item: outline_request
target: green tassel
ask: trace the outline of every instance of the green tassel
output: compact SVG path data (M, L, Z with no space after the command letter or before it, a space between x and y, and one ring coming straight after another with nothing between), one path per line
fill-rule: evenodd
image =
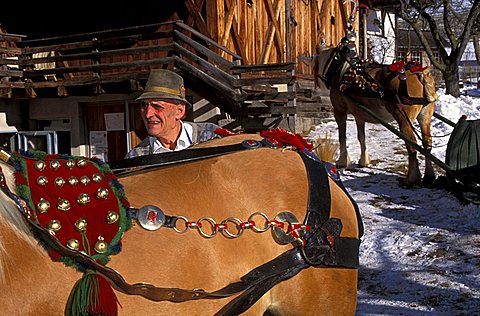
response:
M77 281L72 290L69 297L66 310L66 314L70 316L83 316L89 315L93 307L98 305L98 284L97 280L95 276L95 272L90 270L85 272L80 280Z

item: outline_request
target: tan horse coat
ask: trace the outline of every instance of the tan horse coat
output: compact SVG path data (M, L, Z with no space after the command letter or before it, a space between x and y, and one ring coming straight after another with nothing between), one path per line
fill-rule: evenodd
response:
M307 183L305 167L298 154L288 150L257 149L177 166L173 166L119 178L124 188L131 205L135 207L151 204L159 206L167 215L183 215L193 222L207 215L219 222L233 215L244 222L254 212L265 212L271 220L281 211L290 210L303 222L307 203ZM122 252L113 256L108 266L118 271L129 283L146 282L161 287L172 287L189 289L202 288L207 291L214 291L232 282L238 281L241 276L292 247L291 245L279 245L274 242L270 232L258 233L248 230L239 237L231 240L219 235L210 239L202 238L194 229L181 234L167 228L152 232L135 225L124 234ZM12 224L11 217L16 217L11 201L5 201L0 205L7 206L0 214L0 255L4 278L0 279L0 311L6 315L62 315L71 288L81 275L73 269L51 261L42 249L37 247L31 237L26 236L16 224ZM354 315L357 295L357 270L342 268L309 268L276 286L247 311L244 315L261 315L267 311L272 315ZM213 315L231 299L195 301L182 303L153 302L139 296L130 296L116 292L121 306L120 315ZM358 237L359 232L354 207L348 196L330 179L332 207L330 216L341 219L343 225L342 236ZM252 138L252 135L240 135L213 141L211 145L224 142L237 142L243 138ZM2 163L3 171L8 167Z

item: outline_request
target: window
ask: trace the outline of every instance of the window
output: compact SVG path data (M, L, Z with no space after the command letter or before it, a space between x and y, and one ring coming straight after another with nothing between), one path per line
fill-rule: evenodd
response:
M397 59L397 60L401 60L405 61L405 53L403 52L398 52Z
M440 62L440 54L438 52L434 52L433 55L434 59L438 62Z
M421 52L412 52L411 57L411 61L417 62L421 63Z
M58 146L57 135L55 131L23 131L17 133L17 145L18 149L26 151L41 151L45 152L49 154L58 154Z

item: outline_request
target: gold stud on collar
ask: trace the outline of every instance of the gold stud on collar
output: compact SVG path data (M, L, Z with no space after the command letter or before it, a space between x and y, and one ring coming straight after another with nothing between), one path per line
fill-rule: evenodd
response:
M92 178L93 182L98 183L100 183L102 180L102 176L100 174L96 173L94 174L93 174Z
M65 164L65 165L68 169L72 169L74 168L76 164L75 165L75 161L71 160L68 160Z
M98 199L102 199L104 200L108 198L109 192L107 188L99 188L97 191L97 197Z
M65 180L63 178L59 177L58 176L55 180L55 186L59 188L63 187L65 183Z
M84 206L90 202L90 196L88 194L84 193L80 194L79 195L77 198L77 203L83 206Z
M69 177L67 181L68 181L69 185L73 187L73 186L77 185L79 181L75 176L70 176L72 177Z
M77 161L76 165L81 168L86 166L87 164L87 160L85 159L81 159Z
M59 169L60 167L61 166L59 161L57 160L52 160L50 163L50 168L55 171Z
M70 249L74 250L78 250L79 248L79 241L76 239L72 239L74 238L67 240L67 247Z
M82 176L80 179L80 183L81 183L85 186L87 186L89 184L90 180L91 179L87 176Z
M34 168L38 171L42 171L45 169L45 165L46 166L44 161L40 160L39 160L34 163Z
M98 240L95 244L94 248L97 253L105 253L107 250L108 244L105 242L103 237L102 236L98 236Z
M47 230L52 234L54 234L60 230L62 226L61 225L60 221L54 219L54 220L49 221L46 226Z
M40 213L46 213L50 207L50 203L46 200L47 199L41 198L37 204L36 206Z
M74 225L79 232L85 232L87 228L87 221L85 219L81 218L77 220Z
M49 182L48 181L47 177L43 176L41 176L37 178L37 184L41 186L47 186L45 185Z
M57 208L60 210L65 212L69 210L70 210L71 206L69 201L65 199L60 198L58 199Z
M119 217L119 214L113 211L109 211L107 214L107 218L106 219L108 224L112 224L118 221Z

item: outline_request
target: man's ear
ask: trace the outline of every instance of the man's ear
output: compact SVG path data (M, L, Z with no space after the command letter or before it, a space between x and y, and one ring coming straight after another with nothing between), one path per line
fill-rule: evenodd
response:
M179 104L177 105L176 118L179 120L184 118L186 114L186 105L184 104Z

